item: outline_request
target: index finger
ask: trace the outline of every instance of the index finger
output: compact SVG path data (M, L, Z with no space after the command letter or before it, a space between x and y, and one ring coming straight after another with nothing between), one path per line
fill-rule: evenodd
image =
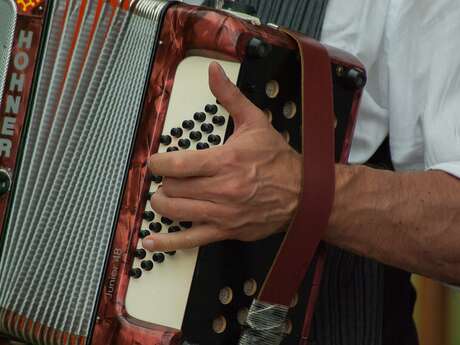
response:
M203 224L187 230L169 234L153 234L143 240L143 247L147 250L152 252L161 251L168 252L178 250L189 249L206 245L212 243L222 241L227 239L228 235L225 231L220 230L211 225Z
M207 177L214 176L217 172L219 167L220 147L213 148L201 151L179 151L163 153L158 153L151 156L148 163L149 169L152 173L159 176L180 178L191 177Z

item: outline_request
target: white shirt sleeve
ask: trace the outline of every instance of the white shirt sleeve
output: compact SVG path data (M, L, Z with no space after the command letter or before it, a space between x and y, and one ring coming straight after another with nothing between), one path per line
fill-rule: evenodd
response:
M433 169L442 170L460 178L460 38L460 8L458 1L448 0L330 0L327 11L322 37L324 43L343 49L357 56L367 68L368 80L363 97L350 156L350 163L362 163L368 160L381 144L385 137L389 134L393 162L396 170L416 170Z
M388 73L385 62L386 58L384 50L384 37L388 8L390 0L350 0L346 1L340 0L329 0L322 36L322 42L349 52L358 57L367 69L368 81L363 96L355 132L350 158L350 163L365 163L377 149L388 134L388 102L387 98L388 80Z
M460 32L460 7L457 1L447 1L443 0L432 6L429 20L434 24L432 30L427 31L425 36L433 43L431 49L427 47L425 52L430 58L430 64L427 74L427 99L422 120L423 132L425 140L425 169L442 170L460 179L460 41L458 37Z
M427 169L443 170L460 178L460 41L458 37L460 30L460 7L458 1L446 0L391 0L390 21L386 31L388 52L389 82L390 137L392 144L392 154L395 165L398 170Z

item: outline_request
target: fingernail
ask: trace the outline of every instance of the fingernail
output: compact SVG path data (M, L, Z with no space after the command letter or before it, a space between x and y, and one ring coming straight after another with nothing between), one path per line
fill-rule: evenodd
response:
M154 250L155 241L151 239L144 239L142 243L145 248L150 250L151 252L153 248Z
M219 70L223 77L225 77L226 80L230 80L229 79L225 71L222 66L218 63L216 62L215 64L217 65Z

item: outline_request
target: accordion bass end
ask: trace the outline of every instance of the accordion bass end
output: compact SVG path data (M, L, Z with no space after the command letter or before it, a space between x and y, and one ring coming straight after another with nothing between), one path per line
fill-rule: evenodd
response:
M255 243L225 242L196 249L167 253L149 253L142 248L142 238L154 232L190 231L193 224L166 219L152 210L148 199L161 184L161 177L149 175L146 162L153 153L192 149L205 149L224 144L234 129L230 116L209 91L207 74L210 62L217 61L248 98L266 113L273 125L298 152L302 151L302 97L301 64L296 42L276 28L252 23L226 12L174 2L150 0L116 2L73 0L48 2L44 0L16 1L0 0L0 18L8 29L0 29L0 62L1 121L0 150L0 218L2 222L0 262L0 332L8 338L35 344L111 344L115 345L140 344L235 344L244 326L249 306L260 289L283 238L283 233ZM335 161L346 163L365 77L364 67L351 55L327 46L331 63L331 77L336 124ZM291 308L284 344L297 344L300 338L312 274L308 274Z

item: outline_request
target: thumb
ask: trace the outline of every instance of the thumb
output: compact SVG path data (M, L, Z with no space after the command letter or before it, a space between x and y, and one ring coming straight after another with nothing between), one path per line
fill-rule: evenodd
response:
M243 125L249 125L253 126L262 125L266 125L268 121L264 113L249 100L242 93L230 80L227 76L221 65L216 62L212 62L209 67L209 85L212 92L221 104L230 114L234 122L237 129Z

